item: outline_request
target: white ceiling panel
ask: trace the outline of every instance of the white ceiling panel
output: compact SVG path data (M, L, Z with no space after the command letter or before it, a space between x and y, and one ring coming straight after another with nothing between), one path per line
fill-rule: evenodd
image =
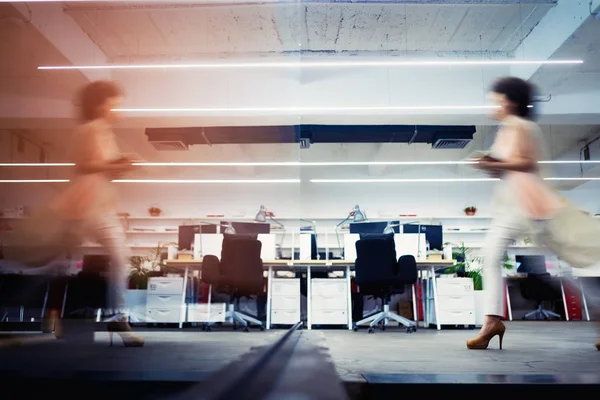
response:
M152 5L121 8L100 3L93 6L67 5L66 11L110 58L187 58L205 55L216 55L295 52L300 50L326 53L359 52L457 52L465 55L487 53L510 53L520 44L552 6L548 4L441 5L338 3L320 4L298 3L220 7L210 6L173 7Z

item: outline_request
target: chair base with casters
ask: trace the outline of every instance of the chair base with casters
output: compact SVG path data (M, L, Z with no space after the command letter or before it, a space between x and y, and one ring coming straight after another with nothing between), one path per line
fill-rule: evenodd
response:
M548 310L546 310L541 306L543 305L539 305L536 310L530 312L524 315L522 319L525 320L529 319L538 320L548 320L554 318L559 319L561 318L559 314L553 312Z
M265 328L262 322L255 318L242 313L238 312L234 310L234 305L230 304L228 309L226 313L226 320L233 322L234 326L234 329L237 329L237 324L241 325L246 333L249 331L249 324L253 324L258 325L261 331L265 329Z
M383 311L377 313L361 320L355 323L353 330L358 331L359 326L369 324L368 333L374 333L374 329L377 325L381 323L381 330L385 330L385 327L389 320L393 320L406 327L406 332L409 333L415 332L417 329L416 323L394 312L389 310L389 304L383 304Z
M263 322L253 317L237 311L235 311L235 303L233 302L228 303L228 308L225 314L225 320L228 322L233 324L233 329L236 330L238 329L238 324L242 326L244 332L249 332L250 324L257 325L261 331L264 331L265 329ZM203 330L209 332L211 331L211 326L215 323L205 323L203 326ZM239 298L237 302L239 308Z

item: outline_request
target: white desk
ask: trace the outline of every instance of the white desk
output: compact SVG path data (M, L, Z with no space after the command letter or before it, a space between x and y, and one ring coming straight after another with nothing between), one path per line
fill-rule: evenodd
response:
M271 260L262 262L267 272L267 292L266 329L271 329L271 298L272 292L271 287L274 270L286 270L299 271L306 270L307 274L307 329L312 329L311 318L311 269L318 269L332 270L336 269L345 271L345 280L347 287L348 320L347 325L348 329L352 331L351 278L350 273L354 266L354 262L343 260ZM450 266L454 264L455 260L418 260L417 265L422 285L424 326L429 327L429 314L430 300L432 301L437 315L439 315L435 274L437 268ZM190 268L201 271L202 265L202 260L167 260L166 264L170 267L184 268L184 284L182 298L182 307L185 307L185 295L187 287L187 281ZM415 289L413 284L413 313L415 321L418 322L417 303ZM431 281L431 285L427 285L427 290L425 290L425 280ZM178 326L182 327L183 317ZM441 330L439 322L436 329Z

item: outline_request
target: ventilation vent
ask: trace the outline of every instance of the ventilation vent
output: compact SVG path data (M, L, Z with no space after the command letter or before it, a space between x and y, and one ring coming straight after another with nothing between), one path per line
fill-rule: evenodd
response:
M306 149L310 148L310 139L306 138L300 138L299 140L300 148L302 149Z
M185 151L189 149L188 145L181 141L150 141L156 150L161 151Z
M462 149L466 147L471 141L471 139L438 139L433 143L432 148L439 149Z

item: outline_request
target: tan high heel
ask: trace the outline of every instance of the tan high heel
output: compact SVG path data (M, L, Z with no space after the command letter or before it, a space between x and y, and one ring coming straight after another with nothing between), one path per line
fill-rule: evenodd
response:
M497 321L490 331L483 335L480 335L473 339L467 340L466 344L468 349L487 349L490 341L493 337L498 336L499 338L499 348L502 349L502 345L503 339L506 329L505 325L501 321Z
M50 333L54 332L54 336L57 338L63 338L63 332L62 325L58 310L49 310L48 314L43 317L42 322L42 333Z
M144 338L140 336L136 336L132 331L131 327L127 321L123 319L119 321L111 321L107 323L107 329L109 333L110 346L113 347L113 336L116 332L121 338L125 347L143 347L145 343Z

